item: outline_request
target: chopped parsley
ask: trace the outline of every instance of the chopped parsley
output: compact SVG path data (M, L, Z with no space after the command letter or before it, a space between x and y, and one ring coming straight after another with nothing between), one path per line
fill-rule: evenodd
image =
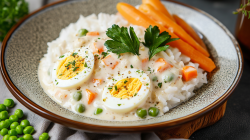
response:
M125 80L124 83L125 84L129 81Z
M64 74L59 74L59 76L62 76Z
M102 52L103 58L104 58L110 53L107 52Z
M121 104L116 104L119 106L121 106Z
M118 88L117 90L117 85L115 85L115 89L117 92Z
M154 76L152 79L152 81L157 81L158 77L157 79L157 76Z
M74 66L75 66L75 62L76 63L74 59L71 64Z
M150 84L148 83L145 85L148 86Z
M148 67L147 71L151 71L151 69L152 68Z
M108 87L109 90L112 90L112 87Z
M140 73L140 70L135 71L138 73Z
M133 95L136 96L138 94L136 93Z
M88 67L87 62L86 64L85 62L84 67Z
M98 39L100 39L99 37Z
M158 87L161 88L162 87L162 83L158 83Z
M73 57L79 53L74 52L72 55Z
M122 100L122 98L119 99Z
M75 71L80 67L76 67L72 70Z
M133 65L130 65L131 68L134 68Z
M62 55L58 58L62 58L66 55Z

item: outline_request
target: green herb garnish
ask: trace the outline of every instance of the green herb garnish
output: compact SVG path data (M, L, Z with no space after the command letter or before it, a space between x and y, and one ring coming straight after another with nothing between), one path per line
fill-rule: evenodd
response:
M63 58L65 56L63 55L58 58Z
M133 95L136 96L138 94L136 93Z
M76 67L72 70L75 71L80 67Z
M178 38L171 38L171 34L170 36L169 33L165 31L161 33L160 32L159 28L156 26L152 27L150 24L149 28L146 29L144 37L145 41L144 43L143 41L144 47L145 45L148 49L149 47L149 60L156 54L162 51L164 51L169 48L169 45L165 45L168 43L180 39Z
M59 76L62 76L64 74L59 74Z
M125 84L129 81L125 80L124 83Z
M84 67L88 67L87 62L86 64L85 62Z
M162 87L162 83L158 83L158 87L161 88Z
M113 40L107 40L104 45L106 46L109 52L115 53L118 55L122 53L126 53L129 52L134 54L135 55L139 55L139 51L140 43L137 36L136 35L132 26L131 28L130 26L129 30L130 34L129 35L127 27L119 27L119 26L114 24L111 28L108 28L108 30L106 33L107 36Z
M121 104L118 104L118 106L121 106Z
M107 52L102 52L103 58L104 58L110 53Z
M110 90L112 90L112 87L107 88Z
M131 68L134 68L133 65L130 65Z
M117 90L117 85L115 85L115 89L117 92L118 88Z
M73 57L79 53L74 52L72 55Z
M74 66L75 66L75 62L76 63L74 59L71 64Z

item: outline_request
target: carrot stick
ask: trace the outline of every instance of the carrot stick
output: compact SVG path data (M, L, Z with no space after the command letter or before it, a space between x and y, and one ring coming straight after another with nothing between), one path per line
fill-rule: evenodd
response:
M179 37L169 31L164 27L160 24L157 23L152 20L147 16L138 10L134 7L128 4L122 2L117 4L117 9L122 16L132 24L145 27L146 28L148 28L150 25L159 27L160 31L167 31L173 38L177 38ZM185 55L191 58L192 61L199 64L201 68L209 72L210 72L216 67L213 61L212 60L193 48L193 47L188 44L180 39L169 43L172 47L176 47L177 48Z
M185 81L189 81L193 79L194 78L196 78L198 76L197 71L194 67L190 66L185 66L184 68L183 66L182 72L183 78Z
M184 20L178 16L174 14L173 17L178 25L182 27L195 41L196 39L196 42L200 44L206 51L207 49L207 48L203 41L202 40L195 31L189 24L184 21L186 20Z
M207 50L206 50L199 44L188 34L180 26L174 22L173 21L158 10L151 6L152 5L146 4L142 4L141 6L140 4L139 10L143 12L145 14L149 16L153 19L155 19L159 24L163 24L162 25L170 30L173 29L173 33L177 35L179 37L184 41L191 45L192 46L197 50L204 54L205 56L209 56L209 54Z
M175 22L175 20L172 16L168 11L164 5L162 4L160 0L142 0L142 4L149 4L154 7L154 8L159 10L160 11L168 17L173 21Z
M85 35L88 36L98 36L99 34L99 32L95 31L93 32L89 32Z

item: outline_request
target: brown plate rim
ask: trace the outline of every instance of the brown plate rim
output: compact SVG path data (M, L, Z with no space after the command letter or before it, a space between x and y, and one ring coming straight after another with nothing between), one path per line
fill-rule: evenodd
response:
M7 87L15 98L26 107L33 112L47 119L60 124L73 128L88 131L94 132L111 133L124 132L122 133L132 132L153 131L165 128L168 129L189 122L198 118L219 106L220 105L225 102L228 97L232 94L239 82L241 78L243 71L243 55L240 47L238 43L231 33L228 30L225 26L216 19L207 13L199 9L189 5L174 1L175 0L168 0L168 1L182 5L188 7L197 11L208 17L221 27L227 34L230 38L234 44L239 60L239 68L236 76L232 84L226 92L214 102L204 108L186 116L171 120L152 124L133 126L109 126L95 125L76 121L65 118L51 112L43 108L35 103L29 99L18 90L12 82L9 76L5 67L4 60L4 55L7 43L11 36L14 31L27 19L33 15L49 7L65 2L66 0L55 2L45 6L33 12L25 17L20 21L9 31L7 35L3 41L1 50L1 54L0 58L1 58L0 66L1 74Z

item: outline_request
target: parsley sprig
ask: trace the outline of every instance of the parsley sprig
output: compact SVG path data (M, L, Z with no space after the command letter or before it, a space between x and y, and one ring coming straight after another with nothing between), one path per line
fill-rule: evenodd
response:
M118 25L114 24L110 29L109 27L107 33L105 34L113 40L107 40L104 45L106 46L109 52L115 53L119 55L122 53L126 53L129 52L134 54L135 55L140 55L139 52L140 43L139 40L134 31L134 28L132 27L129 28L129 34L127 27L119 27ZM161 33L160 32L159 28L156 26L152 27L151 25L146 29L144 37L145 42L143 42L144 46L145 46L150 49L149 50L149 60L156 54L169 48L169 45L165 45L168 43L180 39L178 38L171 38L171 34L170 36L169 33L165 31Z
M119 27L118 25L114 24L110 29L109 27L106 33L107 36L113 40L107 40L104 45L107 47L108 51L114 53L118 54L125 53L129 52L134 54L135 55L139 55L139 50L140 44L139 40L134 31L133 27L130 27L129 30L130 33L128 33L128 31L127 27Z
M149 48L149 60L156 54L162 51L164 51L169 48L169 45L165 45L168 43L172 41L178 40L180 38L171 38L171 34L170 36L169 33L165 31L161 33L160 32L159 28L156 26L152 27L150 24L149 28L146 29L144 37L145 41L143 44L148 48Z
M247 3L243 5L242 3L240 6L241 7L232 13L235 14L239 14L241 11L246 17L248 14L248 19L250 19L250 11L246 10L246 7L249 6L250 6L250 0L248 0L248 2Z

